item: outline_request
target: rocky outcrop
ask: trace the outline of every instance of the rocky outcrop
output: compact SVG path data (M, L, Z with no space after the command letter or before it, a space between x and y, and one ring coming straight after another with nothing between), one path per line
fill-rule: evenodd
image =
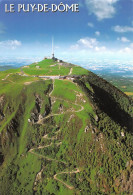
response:
M115 184L117 188L118 188L120 192L124 192L129 194L133 192L133 169L132 171L133 167L133 161L131 160L127 162L126 167L127 165L127 170L122 171L121 175L115 180Z
M35 97L35 106L32 113L31 112L31 116L29 120L28 118L28 122L34 123L32 124L39 122L37 121L41 120L48 115L51 111L51 103L49 98L49 106L47 103L45 106L45 110L43 114L41 114L41 109L43 105L44 101L40 96L36 94Z
M4 116L3 110L5 102L5 96L3 95L1 96L0 97L0 121L2 121L4 119L5 115Z

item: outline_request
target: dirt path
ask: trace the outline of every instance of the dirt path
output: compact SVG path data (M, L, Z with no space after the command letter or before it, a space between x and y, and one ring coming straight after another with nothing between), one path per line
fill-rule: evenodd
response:
M57 138L54 136L51 138L48 137L48 134L46 134L42 137L45 139L53 140ZM57 132L54 133L57 134L60 132L60 128Z
M49 147L53 144L51 142L49 145L44 146L40 146L36 149L41 149Z
M10 73L7 75L6 76L3 80L2 78L3 81L7 79L11 74L12 74L14 73Z
M59 175L63 174L67 173L65 174L70 174L75 173L75 174L80 172L81 171L77 168L76 167L76 171L65 172L64 170L64 172L60 172L60 173L54 175L54 179L60 182L65 185L65 186L71 190L75 188L74 187L69 185L58 178L56 177Z
M30 149L29 152L37 156L48 160L49 161L54 161L58 163L59 162L64 164L67 165L67 163L63 161L54 159L46 156L44 156L35 152L32 151L35 149L39 149L37 148L32 148L34 149Z
M54 88L55 82L55 80L53 80L53 88L51 92L49 93L49 97L51 97L52 93L53 92L55 87Z
M45 134L42 138L44 139L51 140L51 143L45 146L43 146L39 145L39 146L35 148L32 148L28 151L31 153L32 153L32 154L37 156L48 160L49 161L53 161L59 163L59 162L64 164L67 165L69 165L66 162L59 160L54 159L43 155L38 153L34 152L34 150L37 150L50 147L53 143L52 144L52 140L57 140L57 139L56 135L55 135L50 138L49 139L48 134ZM79 173L80 171L77 167L76 170L70 171L65 171L58 173L53 176L53 178L67 187L68 189L73 190L74 188L74 187L66 183L60 179L59 180L58 175L65 174ZM37 173L34 183L34 188L38 187L37 186L37 184L40 180L41 182L41 174L42 176L43 169L42 169ZM52 116L55 116L59 115L64 114L69 111L71 110L69 110L62 113L56 114L51 114L45 117L36 123L41 124L43 120L48 118ZM74 104L77 106L78 106L82 107L80 109L76 111L71 111L74 112L81 112L84 108L84 107L76 103L76 100ZM50 98L52 98L52 92L54 91L55 85L54 86L55 80L53 80L53 88L49 95ZM58 146L62 144L62 142L61 142L57 143L54 144ZM60 128L59 130L54 133L57 134L60 132ZM60 98L56 98L54 99L63 100L64 102L64 100ZM70 71L70 75L72 72L72 68ZM70 103L71 102L67 101L66 102Z
M67 75L71 75L73 70L73 68L71 68L69 74Z
M33 190L37 191L36 190L37 184L41 181L42 177L42 172L44 171L44 167L40 170L41 171L37 173L34 183Z
M84 110L84 107L79 104L76 103L77 99L74 104L73 102L74 105L81 107L79 110L75 111L71 111L70 109L64 112L56 114L50 114L47 116L41 119L36 123L38 124L42 124L43 120L47 119L53 116L56 116L64 114L67 112L76 112L74 113L79 112L80 112ZM54 82L55 84L55 80L53 80L53 88L49 95L50 98L52 98L52 94L54 90L55 87ZM59 100L64 101L64 99L60 98L56 98L54 97L55 100ZM70 103L71 103L71 102L67 100L64 102ZM76 90L75 92L78 94L78 93ZM77 95L80 96L80 95L81 94Z
M46 159L51 161L52 159L52 161L61 162L65 164L68 164L62 161L50 158L42 155L35 152L34 151L34 150L46 148L50 147L53 143L51 142L50 144L45 146L40 146L39 144L39 146L35 148L32 148L28 151L31 153L37 156L44 158L46 158ZM57 139L53 136L52 138L48 138L48 134L47 134L42 137L45 139L54 140ZM56 143L54 144L58 146L63 142L58 142L60 143ZM55 134L59 133L60 131L59 129L56 133L55 131Z
M32 81L28 82L25 82L24 85L29 85L34 82Z
M42 124L43 120L47 119L53 116L56 116L64 114L67 112L71 112L69 111L74 112L80 112L84 110L84 107L78 104L74 103L76 106L80 106L81 108L79 110L75 111L68 110L64 112L56 114L50 114L47 116L41 119L36 123L38 124ZM67 102L69 103L70 102L66 101ZM57 97L57 99L58 99L58 98ZM61 99L60 98L60 100L61 100ZM63 100L63 99L62 98L62 100Z
M40 149L49 147L53 144L51 142L49 145L45 146L38 146L40 147L30 149L29 152L39 157L44 158L50 161L54 161L58 163L59 162L63 163L63 164L67 165L67 163L60 160L53 159L46 156L44 156L40 154L34 152L35 149ZM67 173L65 174L70 174L75 173L75 174L80 172L80 171L77 167L75 171L74 170L72 171L65 171L58 173L53 176L54 179L60 182L66 186L67 188L71 190L75 188L74 187L69 185L61 180L62 179L57 178L58 175L64 174ZM41 175L43 171L43 169L40 169L42 170L38 172L36 176L34 184L34 189L36 186L38 181L41 180ZM56 144L58 146L63 143L61 142L60 142ZM46 135L45 138L47 138Z

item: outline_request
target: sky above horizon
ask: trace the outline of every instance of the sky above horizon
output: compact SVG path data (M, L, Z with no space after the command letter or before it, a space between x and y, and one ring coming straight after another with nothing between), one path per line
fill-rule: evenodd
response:
M133 64L133 0L61 0L63 1L55 0L0 0L0 55L2 59L11 58L19 58L24 59L28 58L39 59L51 55L51 42L52 36L54 37L55 51L55 55L59 58L79 62L83 60L86 63L90 58L103 60L107 59L113 60L132 61ZM73 3L79 3L79 13L66 12L62 13L58 12L54 13L51 12L47 13L42 12L42 13L33 12L26 13L22 12L18 13L16 8L14 13L5 13L4 8L5 4L15 4L15 9L19 3L24 3L26 7L28 3L36 4L53 3L58 4L61 2L71 5Z

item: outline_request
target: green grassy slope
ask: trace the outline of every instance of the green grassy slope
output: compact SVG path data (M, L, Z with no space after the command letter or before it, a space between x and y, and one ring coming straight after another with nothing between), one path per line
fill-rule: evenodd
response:
M22 71L28 75L38 75L36 76L42 75L40 76L47 75L51 75L49 76L55 75L59 75L64 76L62 75L67 75L71 72L70 71L72 67L72 74L77 75L89 74L87 70L82 68L78 66L75 66L71 64L67 63L59 63L51 59L46 59L44 60L40 61L42 62L35 63L27 67L23 67L22 70Z
M0 74L0 194L4 195L9 194L53 194L57 195L72 194L131 194L132 190L131 179L132 181L131 168L133 163L132 158L132 120L133 112L132 108L133 102L129 97L107 82L94 74L76 66L70 65L58 67L58 72L63 71L62 75L66 75L66 73L81 75L81 77L73 80L48 80L44 80L37 77L32 77L33 71L37 66L33 63L30 68L23 68L23 72L27 69L29 76L23 76L21 69L2 72ZM49 71L49 66L55 63L51 60L47 60L39 63L41 74ZM53 66L51 74L56 75L56 66Z

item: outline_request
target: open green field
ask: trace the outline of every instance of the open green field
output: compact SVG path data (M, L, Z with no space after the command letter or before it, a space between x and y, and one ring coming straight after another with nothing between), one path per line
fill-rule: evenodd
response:
M133 97L133 78L131 77L114 76L113 75L109 76L111 75L104 75L103 77L112 84L123 92L127 95L131 97Z
M61 76L68 75L71 73L71 75L81 75L86 74L84 75L88 74L88 71L86 69L80 68L82 67L72 65L64 62L60 63L57 62L51 59L45 59L40 62L31 64L32 65L24 67L23 66L22 71L28 75L35 75L39 76L48 75L50 76L61 75ZM70 71L72 67L72 74Z
M73 68L73 70L72 74L77 75L88 75L89 71L79 66L77 66Z
M54 90L52 93L52 97L53 96L57 98L60 98L74 102L76 100L76 96L75 91L78 90L77 86L73 83L67 80L55 80L54 87L55 85Z
M28 68L23 67L24 74L25 73L31 75L38 75L36 76L43 75L68 75L70 71L70 67L63 67L59 65L60 64L55 61L51 59L46 59L42 61L35 64L33 64L27 67Z

